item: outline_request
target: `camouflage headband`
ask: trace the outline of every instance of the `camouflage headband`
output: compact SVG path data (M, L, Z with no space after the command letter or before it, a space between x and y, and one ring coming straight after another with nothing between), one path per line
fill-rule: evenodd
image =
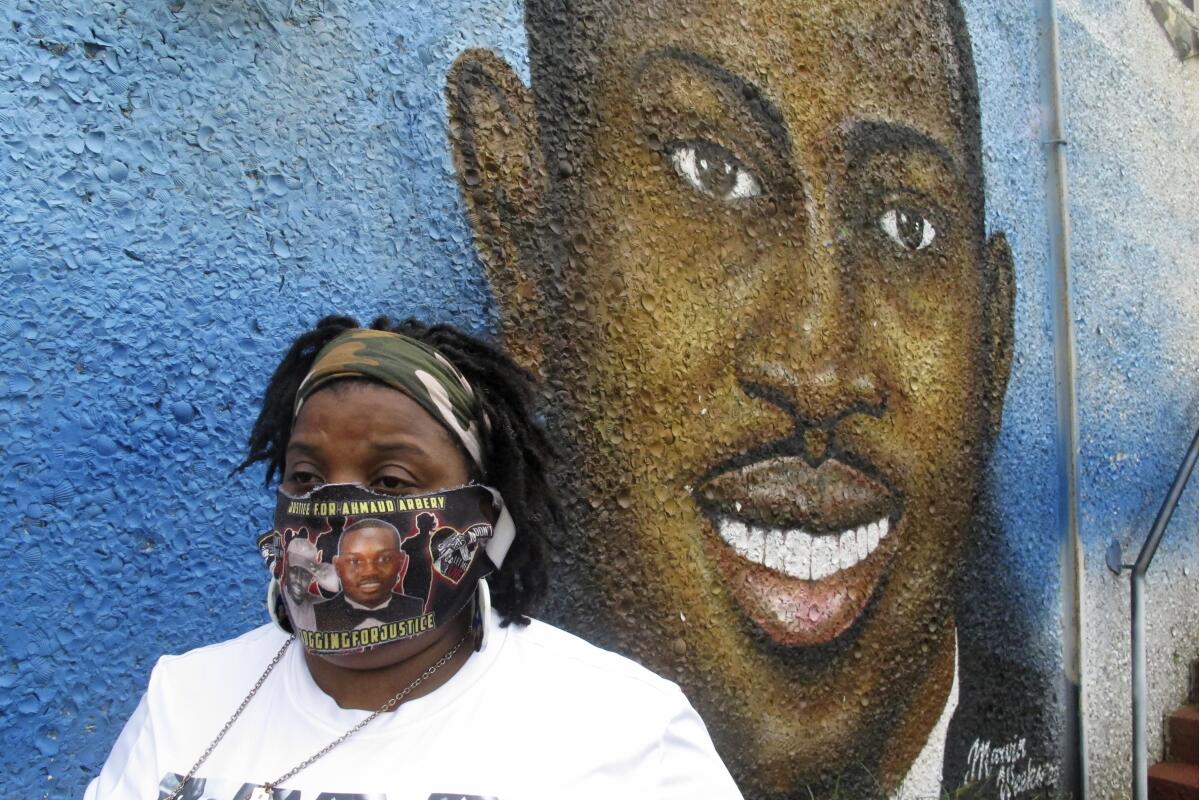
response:
M308 374L297 389L293 418L298 415L304 401L318 389L336 380L353 377L368 377L404 393L415 401L456 436L470 455L479 471L483 470L481 445L476 420L479 407L473 390L463 375L437 351L423 343L401 334L371 329L352 329L342 333L325 345L317 355Z

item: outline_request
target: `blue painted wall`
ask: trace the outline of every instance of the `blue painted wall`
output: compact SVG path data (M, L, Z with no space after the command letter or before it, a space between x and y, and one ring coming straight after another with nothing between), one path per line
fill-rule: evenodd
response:
M492 47L524 70L524 32L517 2L347 3L274 0L36 3L0 1L0 443L3 516L11 554L0 594L8 623L0 640L1 794L24 797L75 797L99 767L159 655L222 639L264 621L264 577L252 538L269 524L272 499L256 474L233 474L267 374L287 341L325 312L414 314L486 332L494 325L489 293L475 260L447 149L442 81L450 63L466 46ZM1113 535L1130 544L1146 529L1196 418L1196 65L1178 62L1146 8L1068 2L1063 35L1074 233L1084 531L1091 630L1116 629L1102 647L1120 648L1122 585L1102 572L1102 548ZM1016 354L991 486L1005 536L995 567L1037 638L1022 660L1053 674L1061 662L1059 544L1055 539L1054 395L1048 283L1045 176L1037 73L1037 19L1019 3L980 0L967 4L982 97L988 228L1008 231L1017 268ZM1172 605L1169 625L1195 638L1196 493L1193 479L1165 554L1165 573L1189 586L1189 602ZM1119 744L1100 779L1101 796L1121 785ZM1097 685L1098 704L1124 703L1120 679ZM1145 47L1134 50L1114 38L1128 27ZM1163 678L1164 698L1181 683Z

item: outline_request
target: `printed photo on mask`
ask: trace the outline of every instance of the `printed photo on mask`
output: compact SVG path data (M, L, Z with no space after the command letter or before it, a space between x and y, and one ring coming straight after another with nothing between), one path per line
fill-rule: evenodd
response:
M418 635L454 617L470 601L479 580L497 569L506 551L506 536L496 537L496 526L512 529L497 494L488 488L474 485L429 495L398 497L380 494L356 485L327 485L298 498L279 491L274 529L260 538L259 547L269 569L282 586L280 597L288 622L309 650L331 653L366 649Z

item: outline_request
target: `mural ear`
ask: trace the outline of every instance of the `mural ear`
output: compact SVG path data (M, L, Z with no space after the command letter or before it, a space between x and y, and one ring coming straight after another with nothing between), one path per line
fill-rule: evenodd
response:
M992 290L989 332L991 375L990 398L990 427L993 437L999 433L1004 397L1010 374L1013 354L1015 289L1015 279L1012 254L1004 233L996 232L989 239L986 246L986 256L988 271L992 279Z
M545 194L546 177L537 134L536 114L531 93L507 63L490 50L470 49L460 54L449 71L446 90L449 115L450 140L456 172L473 231L476 248L497 301L506 345L518 362L536 374L541 366L543 349L538 272L542 263L534 236Z

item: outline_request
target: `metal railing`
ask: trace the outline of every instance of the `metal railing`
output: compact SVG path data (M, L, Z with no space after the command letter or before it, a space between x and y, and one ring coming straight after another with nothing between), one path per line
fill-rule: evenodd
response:
M1132 709L1133 724L1132 763L1132 797L1136 800L1146 800L1148 789L1148 771L1146 747L1146 713L1147 697L1145 635L1145 573L1156 552L1185 487L1197 462L1197 446L1200 435L1199 429L1193 439L1134 564L1122 563L1121 547L1117 539L1110 542L1106 554L1106 563L1109 569L1118 575L1125 569L1130 569Z

